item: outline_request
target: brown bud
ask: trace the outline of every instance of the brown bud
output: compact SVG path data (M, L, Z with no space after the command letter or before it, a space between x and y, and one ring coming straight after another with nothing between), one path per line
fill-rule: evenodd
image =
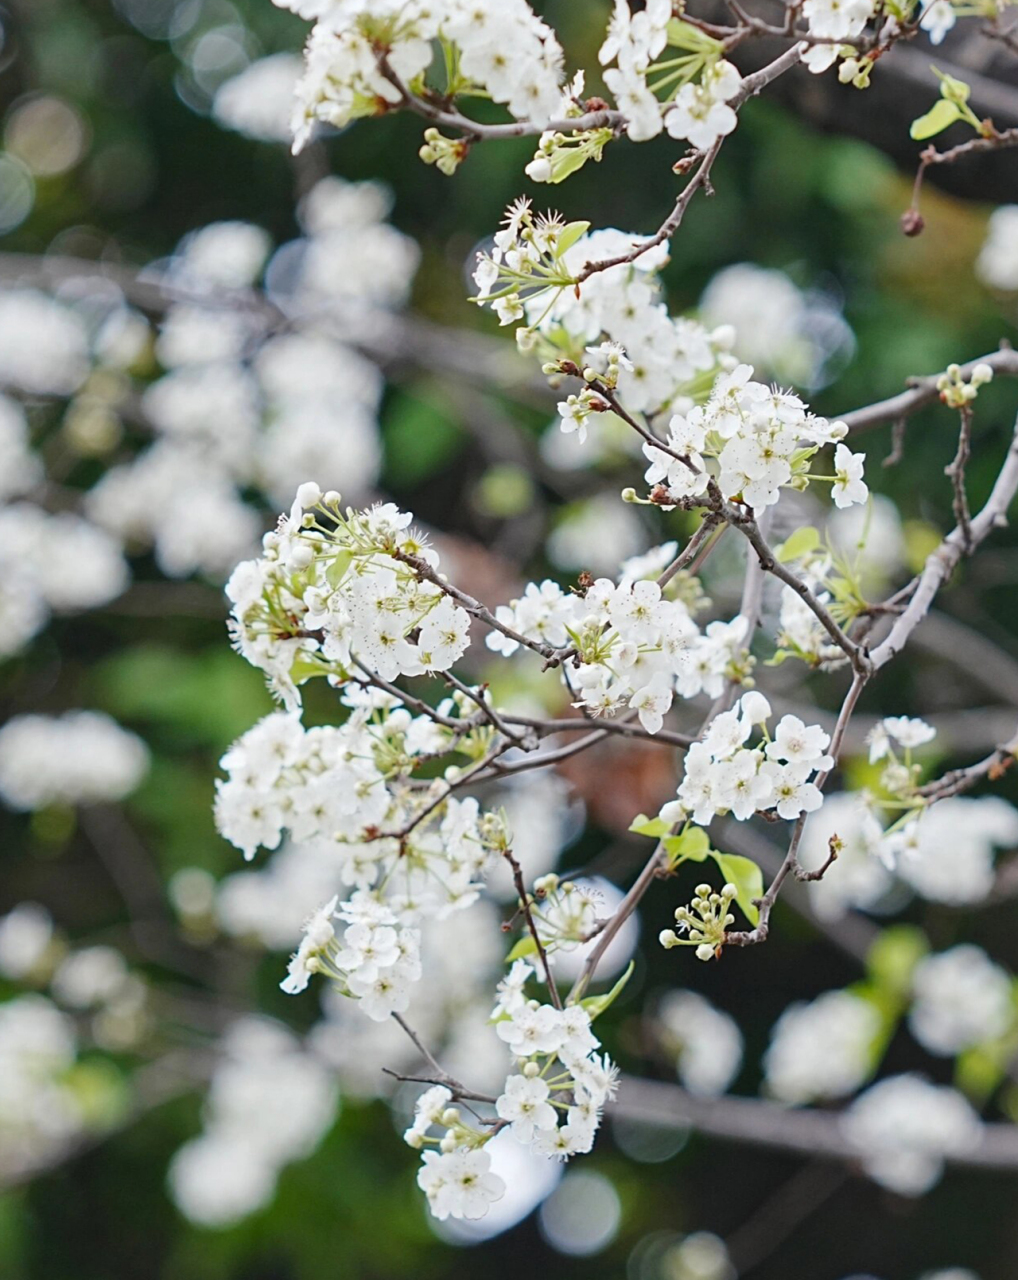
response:
M651 490L649 497L649 501L657 505L668 506L674 506L675 502L666 486L659 483Z
M910 208L902 214L900 221L901 227L904 234L909 237L915 237L922 233L925 224L922 216L916 208Z
M580 596L585 596L590 588L594 585L594 579L592 574L588 571L584 570L578 576L576 594Z
M584 106L587 113L610 110L609 105L603 98L596 96L592 96L586 100Z
M579 368L573 361L564 359L560 363L560 368L562 373L573 376L580 376L581 372Z

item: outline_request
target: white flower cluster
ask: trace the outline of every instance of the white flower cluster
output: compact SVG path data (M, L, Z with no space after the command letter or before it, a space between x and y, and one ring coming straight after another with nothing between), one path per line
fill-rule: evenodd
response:
M903 1196L922 1196L941 1178L945 1156L965 1154L978 1146L983 1132L978 1116L963 1096L951 1087L933 1085L920 1075L908 1073L881 1080L856 1099L840 1118L843 1132L859 1153L860 1161L871 1178Z
M579 1004L561 1009L526 998L524 987L536 974L527 962L518 959L500 984L493 1018L498 1036L514 1055L515 1063L495 1103L496 1120L477 1130L464 1121L449 1089L436 1085L417 1100L414 1121L404 1136L409 1146L425 1150L418 1180L435 1217L480 1218L505 1191L504 1182L490 1171L490 1155L483 1149L494 1134L507 1127L520 1143L548 1157L563 1160L592 1148L604 1104L615 1094L618 1071L607 1056L597 1053L600 1045L591 1028L591 1015ZM431 1131L439 1126L446 1131L440 1137Z
M712 277L698 303L698 318L711 329L730 324L735 329L734 355L767 376L811 390L827 385L854 350L855 339L837 299L817 289L803 290L783 271L765 268L747 261L725 267Z
M0 731L0 800L15 810L37 810L53 804L88 804L122 799L138 786L148 769L149 754L144 742L102 712L76 711L55 717L32 714L12 718Z
M28 1175L57 1160L85 1129L84 1099L78 1100L72 1076L79 1048L72 1020L41 994L28 994L0 1003L0 1180Z
M310 1155L334 1121L338 1097L331 1071L279 1024L253 1016L233 1022L220 1045L221 1057L214 1071L206 1103L204 1131L175 1152L168 1171L169 1190L178 1207L192 1221L211 1228L227 1227L271 1201L279 1173L285 1165Z
M980 947L963 943L944 952L926 957L919 962L912 974L913 1003L909 1015L909 1026L916 1039L933 1054L955 1055L975 1045L1001 1039L1013 1027L1016 1015L1014 981L1004 969L992 961Z
M767 1091L780 1101L796 1104L843 1097L855 1092L876 1068L875 1049L882 1026L880 1011L874 1003L849 991L828 991L810 1002L792 1004L783 1012L772 1030L770 1044L763 1060Z
M657 733L676 693L687 699L705 691L711 698L720 695L726 677L741 658L747 627L744 618L709 623L702 633L680 598L669 599L655 581L623 579L618 585L605 577L594 582L584 594L566 593L552 580L528 584L523 596L495 609L496 620L528 639L557 648L574 643L581 665L568 671L569 684L577 703L595 714L610 714L625 706L637 712L646 731ZM492 630L486 638L487 647L508 657L520 647L514 637Z
M919 22L920 28L926 32L932 44L940 44L948 33L955 26L958 14L950 0L921 0L921 16Z
M531 908L531 917L546 954L553 965L556 957L576 951L596 933L598 924L606 918L604 894L593 883L573 880L561 880L553 872L536 880L534 886L534 902Z
M365 890L385 882L388 902L409 919L422 911L441 914L476 900L479 878L489 866L501 826L498 819L480 815L476 800L447 796L448 785L440 780L422 789L406 782L411 770L424 759L451 750L450 742L466 737L453 730L443 732L429 717L413 717L389 694L350 687L342 695L352 712L343 726L323 726L305 730L296 714L278 712L266 717L239 739L222 759L230 778L218 784L215 816L221 833L251 858L260 845L273 850L278 845L284 828L303 843L312 843L341 859L336 870L343 884ZM474 722L466 718L463 729L470 730ZM399 862L402 874L390 875Z
M733 332L726 327L711 333L695 320L671 317L660 295L657 273L668 258L665 245L649 248L632 262L596 272L578 286L573 283L586 264L632 253L643 238L610 228L587 233L587 223L564 223L558 215L533 216L529 200L522 198L509 207L490 254L480 254L474 276L479 305L490 305L504 325L526 321L516 338L525 349L535 347L548 360L559 363L565 354L577 365L606 366L615 354L614 376L619 396L630 411L653 413L690 408L702 382L721 362ZM592 396L568 400L559 408L563 430L583 432L588 421L599 413L590 407ZM613 348L586 351L606 336L625 350L622 360Z
M403 95L393 77L406 86L424 76L434 57L434 43L439 41L458 70L454 92L480 93L505 106L516 119L546 123L560 106L563 53L551 29L536 16L524 0L441 0L432 4L403 0L274 0L279 5L315 22L305 50L305 71L299 83L293 122L295 152L305 146L318 120L338 128L359 117L376 115L400 105Z
M450 946L449 921L427 918L420 920L421 960L426 979L410 986L410 1002L403 1017L453 1076L490 1095L499 1091L505 1076L504 1046L488 1023L492 989L504 973L505 955L499 912L491 902L482 900L456 915L454 946ZM380 1022L365 1017L359 1003L346 998L329 984L322 992L322 1016L310 1036L316 1051L334 1067L346 1095L369 1098L403 1094L383 1068L409 1075L422 1075L421 1054L393 1018Z
M217 90L213 104L213 117L221 127L233 130L255 140L267 142L290 142L290 123L294 96L303 65L302 59L297 54L280 53L257 59L239 74L224 82Z
M0 659L15 654L45 626L52 614L73 614L101 606L120 596L129 584L130 576L119 542L102 529L69 511L53 515L26 501L0 506Z
M87 1031L94 1045L117 1052L135 1047L148 1026L147 1011L148 990L144 979L131 972L121 952L102 944L71 948L45 908L34 902L21 902L0 919L0 975L15 983L26 983L38 988L47 985L57 1003L77 1016L79 1030Z
M1018 292L1018 205L1002 205L995 209L989 219L986 238L976 263L976 272L983 282L993 288L1008 293Z
M323 494L316 484L302 484L290 513L263 540L264 557L239 564L226 587L232 603L234 645L250 663L266 672L277 694L293 709L300 704L294 673L346 676L355 672L360 661L386 682L398 676L449 670L469 645L469 615L433 582L423 580L407 560L422 562L434 572L439 559L422 534L411 527L412 516L387 503L363 511L341 510L339 493Z
M725 1093L740 1070L743 1054L743 1039L737 1023L727 1014L716 1008L701 994L688 990L668 992L660 1002L657 1012L663 1048L675 1057L677 1075L686 1089L697 1096L716 1096Z
M800 594L785 585L781 590L776 640L779 651L791 654L815 668L831 669L844 664L847 660L845 653L833 640L816 615ZM835 599L830 579L834 567L830 556L823 555L796 566L800 578L812 592L816 600L830 611ZM860 459L863 455L848 455ZM838 444L838 451L845 447ZM837 502L837 486L834 498Z
M39 482L43 473L41 459L31 450L27 420L24 410L17 401L6 395L0 394L0 502L27 492Z
M704 827L718 814L728 813L741 822L758 812L774 811L779 818L793 819L821 808L822 795L812 778L833 768L834 760L827 752L831 737L818 726L807 726L797 717L787 714L778 722L773 738L766 727L772 711L765 697L755 691L743 695L734 708L715 717L702 740L689 747L684 762L684 775L678 789L678 799L667 803L658 815L669 824L690 821ZM754 748L746 745L758 726L763 736Z
M830 837L837 835L842 845L838 859L820 881L809 886L813 907L823 918L838 918L850 907L868 909L877 905L892 888L895 875L925 899L961 906L982 901L993 890L995 849L1018 844L1018 810L998 796L949 797L925 808L917 820L909 824L907 844L902 844L902 832L885 835L883 826L862 795L842 793L828 796L821 811L807 820L799 853L801 864L811 870L827 861Z
M848 45L843 49L840 42L858 38L874 15L875 8L873 0L805 0L802 11L807 19L809 34L827 43L815 43L802 54L802 62L816 75L828 69L844 54L855 75L854 51Z
M366 336L381 342L388 310L403 304L417 263L417 247L385 222L389 198L379 185L324 178L300 204L303 238L282 247L266 268L273 305L288 316L283 334L255 290L272 247L267 232L250 224L231 222L210 224L182 240L167 269L171 283L194 298L168 307L154 349L165 372L142 392L140 406L156 440L131 462L111 467L87 496L87 511L99 523L134 546L154 545L159 569L173 578L199 571L220 578L255 547L263 526L261 514L245 500L245 489L260 489L276 504L285 502L312 467L330 483L365 494L377 477L381 454L376 418L382 391L382 374L354 347ZM114 311L100 335L100 355L128 372L149 340L148 326L132 312ZM139 321L142 333L125 345L124 330ZM237 302L225 308L223 294Z
M60 953L59 943L55 945L53 922L50 914L41 904L25 901L18 904L0 919L0 975L14 982L44 976L52 967L53 952Z
M338 895L314 913L307 922L302 940L288 967L288 974L280 986L289 995L305 990L312 975L318 973L328 977L343 994L358 1000L362 1011L374 1021L383 1021L395 1012L404 1012L409 1005L409 986L421 977L419 929L400 927L397 916L385 906L370 897L357 895L337 909ZM332 921L338 918L346 922L342 938L337 938Z
M34 290L6 289L0 296L0 387L30 395L67 395L75 391L86 378L90 367L88 334L84 321L73 309Z
M671 0L650 0L643 10L633 15L626 0L616 0L605 40L598 54L602 66L615 62L603 75L627 121L627 134L632 141L647 141L665 129L671 137L686 140L696 149L705 150L735 129L737 117L729 102L739 94L743 80L734 66L721 57L722 45L686 23L673 24ZM688 54L657 65L655 61L669 43L685 49ZM658 77L652 86L648 81L653 75ZM663 91L664 103L657 95Z
M705 459L716 460L718 485L724 498L740 497L757 513L779 501L780 489L796 480L801 484L809 474L808 462L821 446L836 442L832 495L837 508L867 501L868 490L862 478L865 454L853 454L841 441L847 433L846 425L814 416L797 395L775 390L752 380L753 369L743 364L718 376L707 403L671 418L666 439L670 454L648 443L643 450L651 464L644 477L650 485L664 485L671 501L702 496L712 475Z

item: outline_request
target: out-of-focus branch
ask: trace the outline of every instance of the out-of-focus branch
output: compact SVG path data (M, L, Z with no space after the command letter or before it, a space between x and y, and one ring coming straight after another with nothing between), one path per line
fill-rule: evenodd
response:
M804 1156L857 1164L861 1153L846 1137L837 1112L789 1108L766 1100L727 1096L713 1099L692 1095L677 1085L625 1076L611 1111L620 1118L647 1123L658 1127L691 1130L726 1141ZM983 1123L977 1140L961 1151L943 1156L948 1166L987 1170L1018 1170L1018 1126L1008 1123Z

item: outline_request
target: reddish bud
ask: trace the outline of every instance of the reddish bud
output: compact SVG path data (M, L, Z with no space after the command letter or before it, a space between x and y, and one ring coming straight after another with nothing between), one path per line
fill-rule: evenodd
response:
M922 216L916 208L910 208L903 213L900 221L902 230L905 235L909 237L915 237L922 233L925 224Z

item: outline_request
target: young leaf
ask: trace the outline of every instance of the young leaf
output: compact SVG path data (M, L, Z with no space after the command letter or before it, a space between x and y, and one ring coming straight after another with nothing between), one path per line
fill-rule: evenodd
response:
M700 862L704 861L710 852L710 841L706 831L698 827L691 827L681 834L664 837L663 844L673 867L681 861L690 860Z
M798 529L775 550L778 560L784 563L798 559L815 550L820 545L820 535L817 529L811 526L805 526Z
M910 129L910 135L913 140L924 140L941 132L963 117L962 112L955 102L942 98L934 104L930 111L913 122Z
M721 42L711 37L691 24L673 17L667 24L667 45L695 54L710 54L720 52L723 47Z
M752 900L763 896L763 880L761 868L750 859L742 856L714 852L712 855L715 859L726 882L734 885L737 891L736 901L746 917L755 928L759 921L759 911Z
M940 90L942 98L958 105L966 103L971 95L971 87L966 83L957 79L933 66L932 69L940 81Z
M574 221L565 225L559 235L556 247L556 257L560 258L570 248L589 230L590 221Z
M668 835L672 829L672 825L659 817L649 818L643 814L639 814L630 825L629 832L655 838L659 838Z
M625 987L635 968L635 961L631 960L627 968L609 992L596 996L586 997L580 1001L581 1006L587 1011L592 1021L594 1020L610 1006Z
M521 937L509 952L505 958L505 963L509 964L517 960L536 953L537 949L536 943L532 935L528 933Z
M352 553L347 550L340 550L326 569L326 577L329 584L333 589L337 588L345 575L353 559Z

